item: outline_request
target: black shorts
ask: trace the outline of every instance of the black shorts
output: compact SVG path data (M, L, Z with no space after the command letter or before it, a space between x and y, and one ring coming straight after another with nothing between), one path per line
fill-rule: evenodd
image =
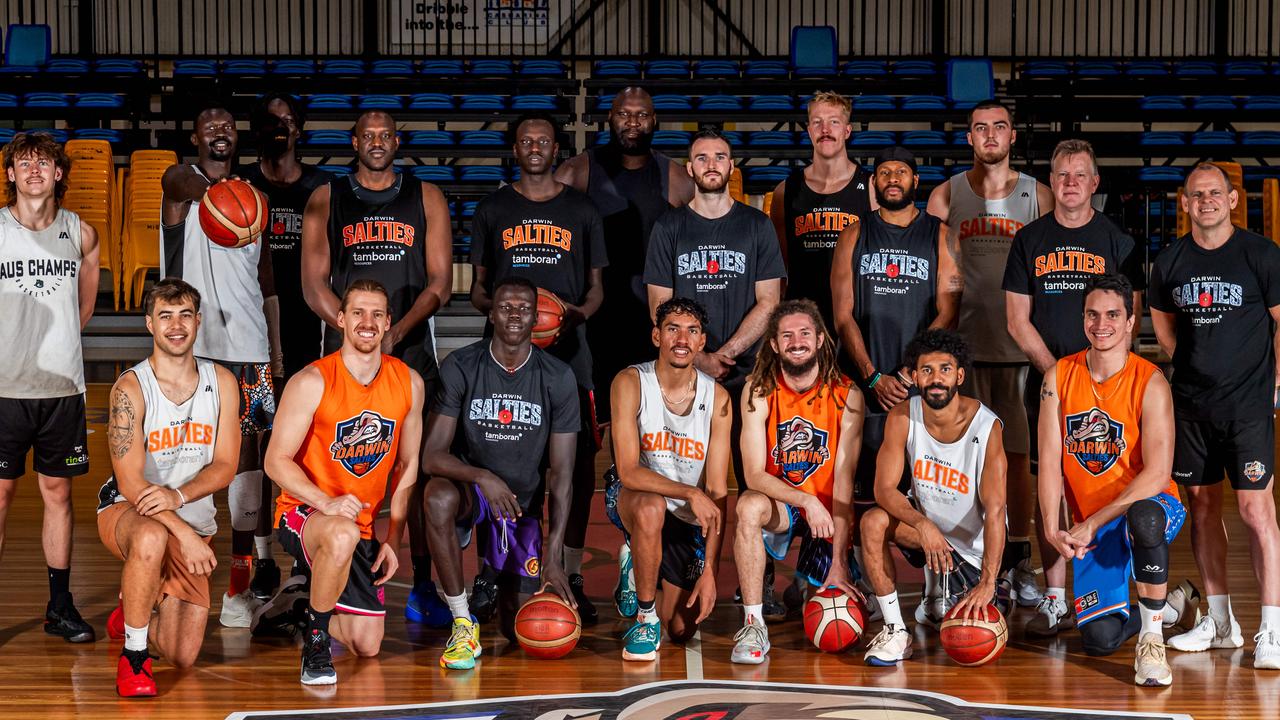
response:
M29 450L34 450L33 466L36 472L53 477L69 478L86 474L89 469L87 449L85 402L83 394L58 398L38 399L0 398L0 479L17 479L26 472L26 457Z
M361 539L355 549L350 566L347 582L336 604L336 609L341 612L357 615L381 617L385 615L385 586L374 585L376 576L372 568L380 548L378 539ZM301 565L311 571L311 564L303 539L308 518L319 511L304 505L281 515L277 524L277 538L284 549Z
M706 553L705 540L698 525L688 523L667 510L662 531L662 556L659 568L659 578L685 590L692 590L705 569ZM626 539L630 542L630 533L624 525L616 507L621 486L615 467L611 466L605 473L605 505L606 515L615 526L622 530Z
M1175 441L1173 475L1176 482L1191 486L1212 485L1222 481L1224 474L1229 477L1233 488L1237 490L1260 490L1268 488L1274 468L1274 416L1269 413L1264 417L1246 420L1204 421L1175 416Z
M1043 381L1043 375L1032 365L1028 369L1023 398L1028 423L1029 437L1029 459L1030 471L1032 475L1038 475L1038 423L1040 412L1040 392Z
M887 421L887 413L868 413L864 415L861 448L854 475L853 497L856 504L865 506L876 504L875 491L875 483L878 453L883 443L885 426ZM899 489L905 494L910 486L911 479L910 468L905 463ZM876 402L874 397L867 397L867 403Z
M275 412L275 397L274 384L269 363L234 363L214 360L228 370L237 380L240 397L239 408L240 431L242 436L251 436L271 429Z

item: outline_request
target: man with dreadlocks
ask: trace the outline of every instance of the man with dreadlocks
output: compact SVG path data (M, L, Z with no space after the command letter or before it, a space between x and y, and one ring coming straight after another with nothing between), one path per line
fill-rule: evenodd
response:
M859 598L850 571L850 536L853 523L853 476L861 444L864 399L860 393L850 394L851 381L837 367L835 345L814 302L804 299L782 301L769 316L763 342L742 396L743 427L740 441L747 489L739 498L734 546L745 614L744 627L737 633L731 658L734 663L761 664L771 648L762 612L762 581L766 550L776 561L784 559L794 538L803 537L795 574L812 586L833 586Z

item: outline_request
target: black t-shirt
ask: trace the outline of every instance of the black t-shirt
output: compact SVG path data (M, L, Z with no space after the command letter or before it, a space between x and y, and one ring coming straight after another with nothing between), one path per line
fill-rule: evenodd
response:
M490 354L490 340L485 339L453 352L445 358L440 368L441 380L434 411L459 420L458 438L462 440L463 458L471 465L489 470L506 482L526 513L536 515L541 513L543 484L540 459L544 456L552 433L577 433L580 426L578 395L573 375L568 366L537 347L532 347L530 358L514 373L508 373Z
M302 173L298 180L287 186L275 185L264 176L258 162L241 168L238 175L267 195L270 215L262 233L271 252L274 278L280 309L281 324L280 331L286 379L321 357L323 323L307 304L303 296L301 274L301 238L303 214L309 197L315 189L331 180L331 175L310 165L302 164Z
M1002 290L1032 296L1031 322L1054 357L1061 358L1088 347L1082 320L1084 289L1091 275L1118 272L1128 277L1137 291L1146 288L1141 256L1132 238L1101 213L1095 212L1091 221L1078 228L1063 227L1051 212L1027 224L1016 233L1011 246L1002 282Z
M662 216L655 225L649 242L644 279L647 285L672 288L674 296L695 299L705 307L709 316L706 351L716 351L731 337L755 303L755 282L787 277L772 223L764 213L742 203L735 203L729 213L718 219L703 218L687 206L671 210ZM728 383L746 376L754 363L757 344L737 357L737 371L729 375Z
M1262 236L1239 228L1223 246L1211 251L1198 246L1189 235L1183 236L1159 254L1152 269L1150 303L1155 309L1175 315L1177 344L1173 360L1172 391L1177 414L1195 419L1218 421L1264 417L1271 413L1274 371L1273 338L1275 328L1268 309L1280 304L1280 248Z

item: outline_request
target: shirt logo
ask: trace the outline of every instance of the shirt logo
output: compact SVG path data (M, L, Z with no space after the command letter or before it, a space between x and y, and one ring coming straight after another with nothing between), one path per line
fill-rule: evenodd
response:
M1110 418L1107 413L1097 408L1092 408L1088 411L1067 416L1064 443L1067 453L1073 456L1084 469L1094 476L1099 476L1108 471L1125 451L1124 426Z
M746 272L746 257L744 253L721 248L696 250L680 255L677 259L677 273L681 276L717 275L722 272L740 275Z
M927 281L930 277L930 264L927 259L913 256L901 251L889 250L881 252L870 252L860 258L859 265L859 276L864 277L875 276L879 275L891 279L913 279Z
M693 460L703 460L705 456L705 446L703 442L695 440L682 433L665 428L658 432L641 434L641 452L651 453L670 452L682 458Z
M385 418L373 411L365 410L357 416L338 423L335 427L335 441L331 444L330 449L333 459L339 462L349 473L358 478L364 476L377 467L390 451L394 437L395 421Z
M800 486L830 459L830 452L828 448L828 432L820 429L803 417L797 416L778 424L776 431L777 442L771 452L774 463L782 469L782 478L794 486Z
M1267 474L1267 467L1260 461L1252 461L1245 464L1243 470L1243 474L1246 479L1252 483L1256 483L1263 479Z
M392 219L366 219L365 221L348 224L342 228L343 246L348 247L364 243L393 243L411 247L414 243L415 230L412 225Z
M1075 612L1079 614L1099 604L1099 598L1097 590L1088 593L1075 599Z

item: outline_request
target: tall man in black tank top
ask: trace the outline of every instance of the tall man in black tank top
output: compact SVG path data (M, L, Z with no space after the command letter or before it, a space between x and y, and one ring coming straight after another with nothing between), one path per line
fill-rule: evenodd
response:
M866 400L862 459L854 474L854 501L864 507L875 504L876 455L882 443L887 412L906 399L912 390L910 370L904 369L905 349L912 339L927 328L954 328L962 284L956 261L947 248L947 227L939 219L916 208L914 202L918 179L914 155L900 147L890 147L878 153L874 176L874 188L878 209L841 231L830 269L830 285L837 331L845 352L853 360ZM854 542L858 563L862 563L860 543Z
M851 223L867 218L876 206L870 172L848 157L846 143L851 133L851 102L839 93L823 91L815 94L808 104L808 133L813 149L812 161L807 167L794 169L791 175L775 188L769 212L777 232L789 278L825 277L830 272L832 257L841 231ZM785 299L810 298L817 304L827 327L835 327L830 288L826 283L787 283ZM851 376L857 376L845 351L841 357L842 370Z
M304 214L302 271L303 289L307 303L326 323L325 352L336 350L342 342L337 322L341 294L357 279L373 279L388 289L392 323L383 340L383 351L403 360L423 377L430 399L439 376L428 320L450 299L452 284L452 252L451 221L445 197L436 186L394 172L393 163L400 143L393 118L383 111L367 111L357 119L352 144L357 153L357 172L319 187L310 197ZM451 618L431 581L422 491L426 483L417 483L410 506L409 532L415 587L405 611L408 619L446 626Z

